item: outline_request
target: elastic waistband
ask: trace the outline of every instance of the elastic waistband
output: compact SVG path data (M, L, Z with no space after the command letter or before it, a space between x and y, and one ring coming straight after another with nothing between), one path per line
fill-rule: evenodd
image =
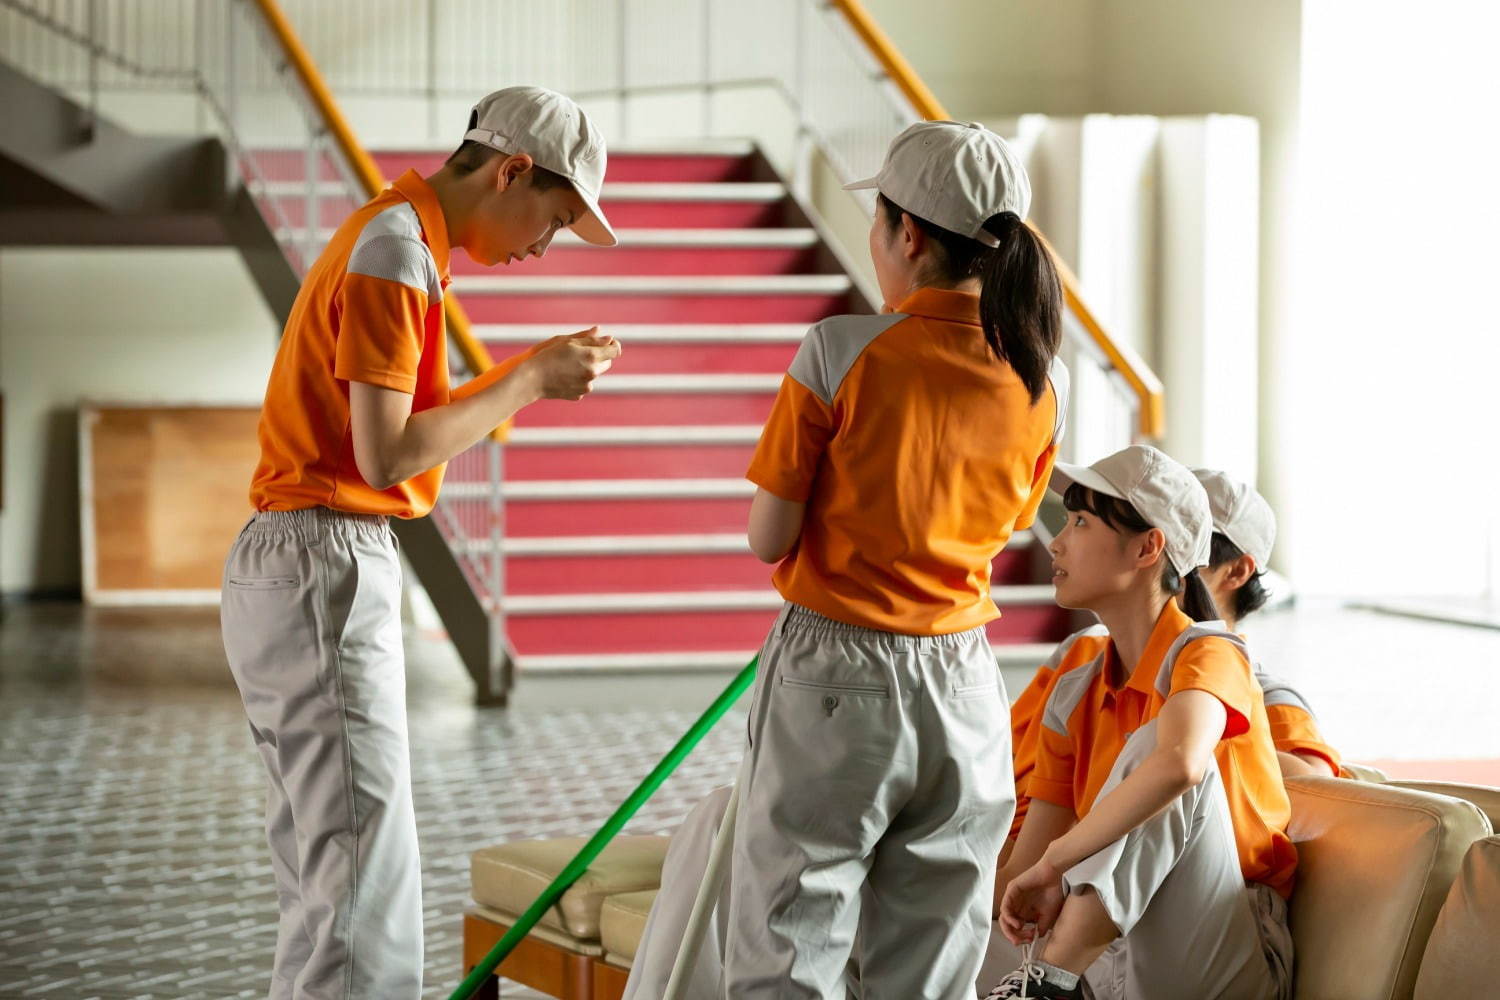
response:
M292 534L308 538L321 533L331 532L369 535L373 537L384 537L390 533L388 516L338 511L322 507L285 511L258 511L246 527L246 531L262 534Z
M940 635L911 635L880 630L838 621L796 604L786 603L775 626L778 633L788 629L808 633L823 634L861 642L879 643L891 648L918 650L940 648L958 648L978 641L988 641L983 626L960 632Z

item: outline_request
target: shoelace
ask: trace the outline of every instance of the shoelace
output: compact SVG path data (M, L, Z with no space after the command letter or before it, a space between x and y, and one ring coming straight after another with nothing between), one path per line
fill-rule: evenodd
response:
M988 994L987 1000L1027 1000L1031 983L1042 983L1044 976L1044 971L1041 966L1033 962L1033 953L1036 941L1027 942L1021 946L1022 961L1019 968L1006 976Z

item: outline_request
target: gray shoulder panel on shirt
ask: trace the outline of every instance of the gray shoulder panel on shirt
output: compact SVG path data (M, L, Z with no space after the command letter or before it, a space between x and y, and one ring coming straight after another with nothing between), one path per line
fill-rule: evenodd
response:
M1171 645L1164 657L1155 682L1156 689L1164 698L1169 695L1171 688L1171 680L1177 658L1185 647L1195 640L1207 637L1215 637L1225 639L1237 647L1249 662L1248 647L1242 637L1228 630L1222 621L1197 622L1185 630Z
M1071 388L1071 377L1068 369L1060 357L1054 357L1051 364L1048 377L1053 387L1056 403L1056 417L1054 426L1053 443L1060 443L1066 430L1066 418Z
M1058 644L1044 666L1049 669L1055 670L1059 667L1073 645L1080 639L1086 637L1108 637L1108 632L1104 625L1097 623L1071 634Z
M1090 684L1101 668L1104 656L1102 651L1095 658L1084 665L1060 675L1056 681L1043 712L1043 725L1062 736L1068 736L1068 721L1087 692Z
M904 314L834 316L821 321L811 328L798 350L788 370L789 375L830 407L838 389L864 350L885 331L908 317Z
M1313 717L1313 711L1310 705L1300 693L1286 681L1264 671L1256 664L1255 677L1263 692L1264 703L1268 706L1279 705L1297 707Z
M430 304L441 300L443 293L440 279L432 253L422 238L420 224L411 203L402 203L383 210L368 221L357 238L350 255L347 271L401 283L426 294Z

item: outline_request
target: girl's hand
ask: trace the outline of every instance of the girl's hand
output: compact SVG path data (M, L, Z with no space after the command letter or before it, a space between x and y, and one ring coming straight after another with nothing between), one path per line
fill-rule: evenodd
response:
M1049 931L1060 913L1064 899L1062 875L1044 858L1013 879L1006 888L1001 905L1000 919L1002 932L1012 944L1018 945L1038 939Z

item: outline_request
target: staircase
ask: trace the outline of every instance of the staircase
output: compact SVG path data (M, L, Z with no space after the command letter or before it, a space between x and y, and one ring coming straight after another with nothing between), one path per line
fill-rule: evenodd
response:
M759 646L780 604L767 567L750 554L744 535L752 486L743 477L781 378L808 326L830 314L873 311L815 225L763 157L747 144L721 144L693 150L612 153L602 206L622 238L615 249L594 248L563 232L543 259L498 269L483 269L456 252L453 281L479 336L496 359L546 337L598 324L624 342L624 355L582 403L544 401L520 413L505 451L504 610L507 633L521 671L725 668L744 664ZM1032 661L1070 627L1035 565L1040 554L1029 533L1020 533L996 561L994 595L1005 615L989 629L998 653ZM450 503L486 504L490 485L463 473L478 464L459 462L451 469L443 492ZM413 166L426 174L440 167L445 151L374 153L386 177Z
M447 312L456 382L532 342L598 324L624 341L625 355L583 403L541 402L520 414L506 444L489 440L454 460L433 517L397 524L403 547L486 703L505 703L514 667L534 672L721 669L743 664L758 647L781 602L744 538L751 487L743 475L780 380L808 326L831 314L874 310L822 228L753 143L713 141L674 148L615 148L603 200L622 245L604 251L560 234L545 260L484 271L457 253ZM195 0L169 14L181 43L158 52L137 44L128 7L98 6L85 17L65 0L0 0L0 11L78 57L91 82L83 90L49 48L0 37L0 91L26 127L0 131L0 236L18 241L235 245L276 315L286 317L300 279L333 228L388 177L436 170L449 148L365 153L276 0ZM789 114L839 177L875 162L889 137L917 117L948 117L855 3L845 0L826 7L797 1L786 8L800 61L816 50L822 75L776 69ZM1074 411L1101 414L1132 436L1160 434L1161 390L1153 374L1098 326L1065 271L1065 333L1099 391L1075 391ZM992 593L1005 615L989 628L998 656L1030 666L1073 624L1053 603L1042 545L1020 532L995 562ZM212 138L161 141L115 128L100 111L98 84L106 68L120 80L149 80L194 97ZM865 49L883 73L873 78L864 62L822 65L844 53ZM628 89L621 78L618 112L625 118ZM803 183L809 175L796 157L787 162Z

